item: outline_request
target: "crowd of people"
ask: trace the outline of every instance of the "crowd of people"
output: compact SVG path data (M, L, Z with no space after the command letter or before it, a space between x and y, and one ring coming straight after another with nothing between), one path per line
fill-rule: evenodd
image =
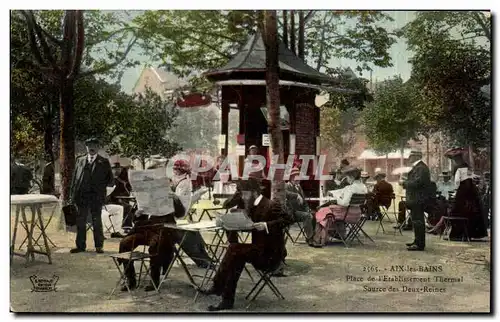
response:
M236 192L221 205L227 209L235 208L244 210L254 222L251 244L239 244L236 233L228 233L229 246L215 274L212 287L201 291L206 294L222 296L221 303L208 308L212 311L232 309L238 280L246 263L252 263L256 268L272 272L278 276L283 276L284 263L287 255L285 231L293 222L301 222L308 245L312 247L322 247L332 238L344 238L349 233L345 221L355 222L363 215L374 220L382 220L382 207L388 209L395 200L394 188L386 179L386 174L378 170L374 175L375 183L372 188L368 183L369 175L343 159L338 170L332 171L334 179L325 183L325 194L333 191L334 199L316 209L310 207L299 179L299 165L295 164L285 185L286 203L282 205L277 200L271 200L271 186L269 181L264 179L264 170L251 173L249 180L236 180ZM99 145L96 139L86 140L87 154L77 159L70 190L70 204L64 209L73 209L77 228L75 248L71 249L72 255L87 251L87 224L92 226L96 253L102 253L105 240L101 213L107 204L119 207L123 220L119 225L120 231L111 236L120 238L119 253L128 252L141 245L148 246L151 256L151 282L145 289L152 292L159 283L161 272L165 273L174 257L174 246L182 240L181 248L199 267L206 268L214 264L214 260L206 251L202 237L199 232L182 233L178 230L167 228L163 224L175 225L178 218L185 218L191 206L194 187L189 162L182 160L175 161L171 181L172 191L167 193L174 201L175 212L167 214L144 213L129 197L134 189L128 178L128 168L116 164L112 167L108 159L98 155ZM467 217L467 226L453 224L449 239L462 241L464 234L471 238L481 238L487 236L488 214L491 196L489 178L478 185L477 179L463 159L463 149L452 149L447 154L454 164L452 172L443 172L437 184L432 181L428 165L423 161L421 153L412 153L410 157L411 169L399 183L406 190L406 196L399 204L398 224L414 228L414 240L406 245L409 251L423 251L425 247L426 224L429 233L440 233L444 227L446 217ZM136 275L133 266L126 260L121 260L127 280L122 290L127 291L137 287ZM348 208L354 195L365 195L365 203L360 207ZM250 146L249 155L259 154L258 146ZM113 192L107 193L107 187L113 187ZM26 193L25 189L13 192ZM346 218L342 221L329 219Z

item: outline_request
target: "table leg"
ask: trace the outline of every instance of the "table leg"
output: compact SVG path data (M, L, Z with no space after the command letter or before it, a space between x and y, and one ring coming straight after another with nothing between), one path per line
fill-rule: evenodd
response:
M21 212L25 226L27 234L27 250L25 256L26 260L26 264L28 264L30 260L30 254L34 262L33 244L32 246L33 239L32 241L32 234L34 227L34 212L32 207L30 207L32 211L32 218L31 227L28 227L28 221L26 217L25 208L26 207L22 207Z
M20 209L20 205L16 205L16 212L14 228L11 246L11 252L10 257L11 255L11 262L12 260L14 255L16 236L17 236L17 232L19 221Z
M45 227L43 221L41 210L41 205L37 205L36 207L36 211L38 215L38 218L40 226L41 232L45 247L46 256L47 256L49 260L49 264L52 264L51 253L50 246L49 248L48 238L46 234Z

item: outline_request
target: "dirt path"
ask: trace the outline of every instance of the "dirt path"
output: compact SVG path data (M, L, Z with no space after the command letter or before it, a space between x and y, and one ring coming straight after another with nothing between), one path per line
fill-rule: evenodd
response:
M487 242L460 243L443 241L434 236L428 235L426 252L407 252L403 244L412 239L412 232L404 232L404 236L375 234L376 222L367 222L366 231L375 239L376 245L368 243L348 248L336 244L320 249L311 248L306 245L296 245L288 244L287 277L273 279L286 300L277 300L269 289L265 289L247 311L264 312L490 312L490 273L485 261L489 261L490 248ZM69 250L74 244L74 234L57 232L52 224L48 233L59 248L54 250L53 264L49 265L44 257L37 256L38 261L26 268L21 258L15 258L11 266L11 310L18 312L203 312L209 304L217 303L217 298L200 296L197 302L193 302L195 291L189 285L182 269L176 265L159 295L138 290L133 298L126 294L109 295L119 276L109 254L117 252L118 240L109 238L105 243L105 254L96 254L91 247L88 252L81 254L69 254ZM57 292L32 292L32 285L29 278L33 275L47 278L58 275ZM235 308L244 312L247 303L245 296L253 285L249 278L243 274L238 286ZM392 276L428 278L432 281L369 281L370 277L377 279ZM406 270L433 266L441 272L427 272L393 271L399 264ZM446 282L436 281L434 276L453 278ZM405 292L412 289L423 290L427 292ZM92 238L89 233L88 244L92 246ZM388 222L385 227L392 227Z

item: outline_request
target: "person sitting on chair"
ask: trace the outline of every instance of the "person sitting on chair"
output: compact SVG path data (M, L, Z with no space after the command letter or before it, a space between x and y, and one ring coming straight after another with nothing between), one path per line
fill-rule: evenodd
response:
M306 241L310 241L313 237L314 233L313 222L313 217L306 201L305 200L305 196L302 188L297 180L297 176L298 176L300 172L298 168L293 168L290 175L290 180L285 184L287 205L291 211L295 222L302 222L306 239Z
M316 226L313 241L309 246L316 247L321 247L326 244L327 234L328 230L327 223L327 216L332 215L338 218L343 218L346 210L350 203L351 199L354 194L367 194L368 192L366 186L361 181L361 171L358 169L353 167L345 169L343 173L346 177L350 184L343 189L337 200L333 200L334 204L322 208L317 211L315 215ZM345 235L345 227L341 226L336 229L339 234ZM353 213L352 216L359 216L362 214Z
M392 200L394 194L394 190L391 184L385 180L386 174L382 172L378 172L380 173L376 173L374 179L377 180L373 190L375 205L375 209L379 215L381 214L380 207L383 206L387 209L391 206Z
M487 219L482 211L482 207L478 189L473 182L473 174L471 169L463 159L464 150L458 148L447 150L446 155L454 161L455 183L458 187L450 212L450 217L460 217L467 218L467 224L464 232L464 226L459 223L452 222L452 226L449 238L452 240L461 241L466 234L469 238L479 239L488 236L487 227ZM443 228L444 224L444 218L440 218L442 219L428 232L432 233L436 232Z
M128 171L128 167L121 167L120 163L114 163L113 168L115 177L114 179L115 187L113 191L107 196L106 201L106 205L117 205L123 207L121 215L122 215L123 221L121 222L119 227L132 227L133 214L132 213L133 210L131 205L126 201L125 201L119 197L128 197L131 195L132 187L129 180ZM110 237L124 237L118 232L113 232ZM111 212L109 207L105 207L108 212Z
M212 261L205 248L202 237L199 232L194 232L192 231L188 232L174 231L174 238L175 242L180 243L185 233L184 242L180 245L183 251L195 262L198 267L205 268L209 266ZM180 218L184 218L187 214L191 206L192 188L192 183L190 179L191 168L189 163L184 160L176 160L173 168L174 176L172 179L173 184L172 188L175 194L180 200L185 210L185 214Z
M233 308L236 289L239 278L244 268L246 263L252 263L256 269L263 270L273 270L281 263L285 246L284 229L293 222L293 218L286 212L283 209L282 205L277 202L269 200L261 194L261 188L259 182L252 178L248 180L238 180L239 190L245 205L245 210L254 223L254 229L252 232L252 244L247 244L231 243L228 248L217 271L213 280L213 286L207 290L201 290L202 293L209 295L214 294L222 297L222 301L216 306L209 306L208 311L217 311Z

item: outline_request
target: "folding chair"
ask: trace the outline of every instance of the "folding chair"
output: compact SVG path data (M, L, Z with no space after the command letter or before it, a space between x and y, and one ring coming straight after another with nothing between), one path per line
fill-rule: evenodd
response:
M298 226L299 230L299 231L295 237L295 238L290 234L290 230L288 229L285 230L285 233L290 240L291 240L293 244L298 244L298 242L299 238L304 237L304 240L306 236L305 234L303 222L299 220L297 220L293 223L296 224Z
M114 294L117 288L124 283L127 289L127 293L131 293L125 273L126 269L122 269L120 262L124 260L128 261L127 265L134 265L135 262L140 262L140 268L139 273L136 273L137 279L137 288L141 285L142 276L147 277L150 271L150 266L145 263L150 260L151 256L145 249L145 245L143 251L133 251L121 253L110 255L118 270L119 271L120 277L115 287L111 292L110 297ZM154 288L157 288L156 284Z
M202 187L193 193L192 194L191 203L190 208L187 214L188 215L188 219L190 222L194 222L193 217L194 214L196 214L197 209L192 207L198 203L204 193L205 194L207 191L207 189ZM197 221L200 221L202 217L200 215L200 219Z
M452 222L457 222L462 224L463 229L464 233L462 236L462 241L464 241L464 239L468 242L470 242L470 240L467 229L468 219L464 217L462 217L444 216L444 224L445 226L440 235L441 240L444 234L446 236L448 241L450 241L449 235L450 235L452 227Z
M247 306L247 310L251 304L262 291L266 285L267 285L278 299L284 300L285 298L276 286L271 280L272 274L276 269L280 266L278 265L268 270L260 270L254 266L254 268L260 276L259 280L256 283L246 297L247 301L251 296L250 302Z
M361 206L365 204L366 198L366 194L353 194L349 204L346 208L343 218L333 218L333 230L329 231L328 230L328 234L336 232L336 226L342 222L345 226L346 230L350 230L346 236L342 236L342 234L338 234L345 247L348 247L348 243L355 238L359 240L358 236L359 232L361 232L373 241L364 231L362 227L367 218L362 213L358 221L354 223L346 221L350 209L357 208L361 211Z
M107 225L105 222L103 225L105 229L105 233L115 233L116 231L113 223L112 218L114 215L115 214L109 213L108 209L105 204L103 207L103 209L108 213L109 223L111 224ZM88 226L87 231L89 228Z
M359 243L363 245L363 242L360 240L359 235L361 233L363 234L365 238L369 239L372 243L375 243L373 239L364 231L362 227L368 219L368 218L365 214L361 214L361 215L357 222L352 223L346 222L349 226L349 232L346 238L347 243L351 243L356 239L357 239Z
M140 287L142 278L148 276L150 272L150 265L145 264L153 257L146 249L147 245L143 245L143 251L133 251L121 253L114 254L110 255L114 262L116 267L119 271L120 277L115 287L111 292L110 297L112 296L121 283L125 283L128 293L132 293L128 286L127 279L125 275L126 268L122 270L120 262L124 260L128 261L126 265L134 265L135 262L140 262L140 268L139 273L136 273L137 281L137 287ZM141 228L159 228L163 227L163 224L157 224L153 225L143 226ZM160 283L157 285L152 281L155 288L156 292L159 292ZM163 230L160 230L159 241L162 237Z

